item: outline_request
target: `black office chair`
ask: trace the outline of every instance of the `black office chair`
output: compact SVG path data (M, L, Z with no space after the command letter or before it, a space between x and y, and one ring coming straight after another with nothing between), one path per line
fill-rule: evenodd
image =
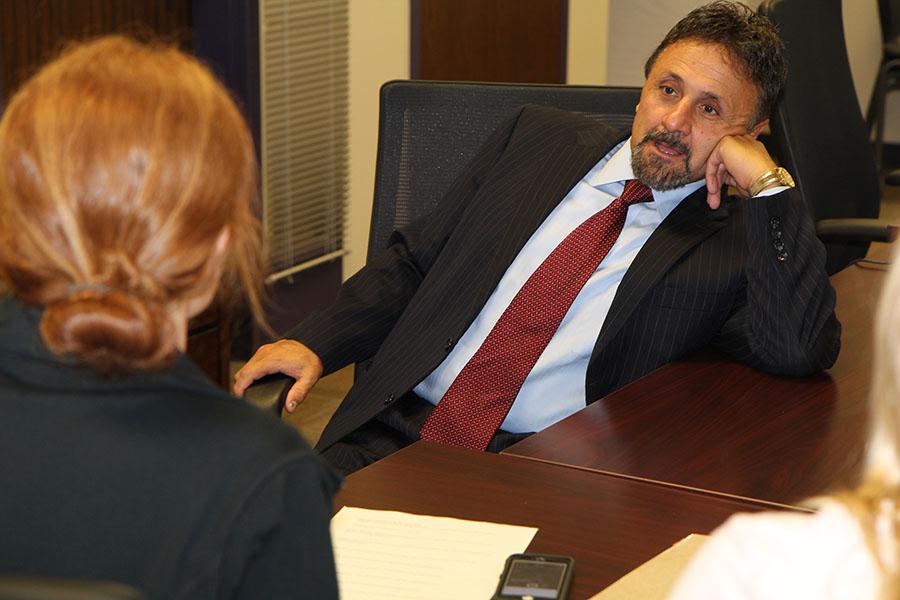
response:
M398 80L385 83L380 91L380 115L374 198L367 258L384 249L391 232L433 208L491 132L518 107L528 104L546 105L580 113L614 126L626 126L631 123L640 95L640 88L555 85L476 83Z
M76 580L57 578L44 578L4 575L0 575L0 600L142 600L146 597L133 587L113 582Z
M799 189L817 225L817 231L827 250L827 269L830 274L865 256L871 241L889 241L896 230L878 219L881 197L878 174L852 81L843 29L840 0L766 0L758 9L776 24L785 43L789 71L787 83L771 119L771 146L780 161L793 175Z

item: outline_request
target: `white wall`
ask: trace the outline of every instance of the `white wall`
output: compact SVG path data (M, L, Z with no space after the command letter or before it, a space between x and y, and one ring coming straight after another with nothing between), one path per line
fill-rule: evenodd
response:
M640 86L644 84L643 68L646 60L659 42L676 22L692 9L707 3L708 0L609 0L609 39L607 81L608 85Z
M347 252L343 262L344 280L364 266L373 194L378 122L378 95L380 86L390 79L409 79L410 0L349 0L349 177L347 225L345 233L345 245Z
M881 56L881 35L877 4L876 0L843 0L842 11L847 46L852 75L863 114L865 114L873 89ZM894 93L889 99L887 114L895 118L889 121L885 139L900 140L900 121L898 111L900 105L895 102L900 100Z
M567 67L566 82L570 84L595 85L602 85L608 80L607 65L609 9L610 0L569 0L567 46Z

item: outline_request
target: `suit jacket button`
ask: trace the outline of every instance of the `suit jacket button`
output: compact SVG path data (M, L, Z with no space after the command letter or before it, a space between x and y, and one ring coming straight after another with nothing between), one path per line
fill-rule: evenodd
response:
M777 254L777 258L780 262L784 262L787 258L788 257L788 253L784 251L782 251Z
M395 395L394 394L390 394L383 400L384 405L388 405L392 403L395 399Z
M445 342L444 349L445 351L449 352L453 347L453 340L452 338L448 338Z
M779 229L781 224L780 219L776 217L772 217L770 220L770 225L773 230Z
M780 240L776 240L773 244L774 248L778 251L781 252L784 248L785 247L784 242Z

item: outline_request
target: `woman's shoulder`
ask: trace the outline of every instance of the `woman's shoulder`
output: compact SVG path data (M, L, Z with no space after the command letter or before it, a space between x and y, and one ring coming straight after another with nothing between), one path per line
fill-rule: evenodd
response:
M876 561L867 547L863 533L857 520L843 504L829 500L816 513L768 512L735 515L713 533L684 573L671 598L675 599L730 598L754 599L787 597L798 599L827 597L836 599L863 600L876 597L880 576Z
M241 486L277 465L287 465L295 462L318 464L317 458L307 442L296 429L271 412L263 410L213 385L194 365L183 360L167 373L145 378L141 391L132 392L133 408L127 415L127 421L139 421L155 435L148 441L155 453L168 453L174 457L192 456L193 460L173 460L175 470L183 477L197 477L212 485L216 478L236 482Z
M187 402L193 406L185 407L192 425L190 438L220 452L234 452L240 457L254 457L269 464L286 455L296 456L313 454L310 446L297 430L274 414L252 405L221 390L211 390L206 394L193 396Z

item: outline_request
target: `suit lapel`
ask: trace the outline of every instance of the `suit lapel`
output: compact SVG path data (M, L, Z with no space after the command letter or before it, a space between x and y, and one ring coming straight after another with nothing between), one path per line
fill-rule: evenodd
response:
M543 149L530 160L524 162L524 168L513 170L512 175L500 181L495 181L483 192L491 196L491 202L497 202L498 214L504 214L504 219L487 235L493 235L496 240L492 255L488 257L479 295L483 296L480 306L495 287L519 252L552 211L598 161L618 142L627 134L627 130L596 124L580 133L569 143ZM509 161L519 161L522 157L511 155Z
M695 246L712 234L725 226L729 214L724 204L714 211L710 210L706 202L706 190L705 185L683 200L657 228L644 245L627 271L618 288L592 354L592 359L614 338L644 296L674 264Z

